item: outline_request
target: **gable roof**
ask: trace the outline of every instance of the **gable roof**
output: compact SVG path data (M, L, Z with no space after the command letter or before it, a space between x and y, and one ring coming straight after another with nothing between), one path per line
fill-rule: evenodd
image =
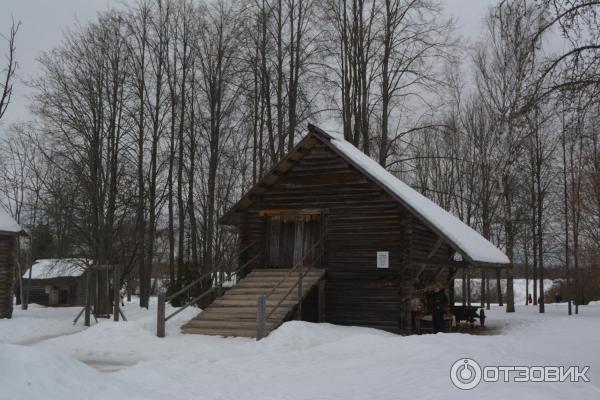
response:
M49 279L67 277L79 277L83 275L90 264L89 260L81 258L69 258L67 259L44 259L36 260L35 262L31 267L31 279ZM29 278L29 270L23 274L23 278Z
M508 258L503 252L466 224L452 214L441 207L397 178L380 165L343 138L343 136L328 133L315 126L308 124L309 134L278 164L234 206L221 219L222 223L232 223L234 213L252 204L251 196L266 191L265 187L273 184L281 173L290 169L293 161L299 160L302 156L303 149L313 147L315 138L323 143L335 153L383 189L392 197L405 207L470 263L481 267L498 266L504 266L510 263Z
M24 230L7 212L0 208L0 234L5 235L17 235L24 234Z

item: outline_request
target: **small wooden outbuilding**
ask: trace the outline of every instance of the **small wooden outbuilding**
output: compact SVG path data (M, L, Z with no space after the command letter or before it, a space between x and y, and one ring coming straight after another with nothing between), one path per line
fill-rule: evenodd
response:
M400 333L409 333L415 328L412 315L414 300L432 282L445 284L451 297L454 277L459 268L503 268L510 262L504 253L463 222L394 176L339 135L330 134L310 124L308 133L289 154L268 173L221 218L221 223L237 227L241 241L240 248L249 248L241 256L240 264L249 263L246 273L267 268L291 268L301 260L313 259L314 266L325 271L324 315L327 322L339 324L372 327ZM312 252L317 257L306 257Z
M83 306L85 302L87 279L87 275L89 268L89 264L86 259L72 258L70 259L45 259L37 260L30 269L23 274L23 285L26 289L28 297L28 302L48 306Z
M13 309L14 282L16 263L16 247L17 237L24 234L24 231L17 222L4 211L0 209L0 318L11 318Z

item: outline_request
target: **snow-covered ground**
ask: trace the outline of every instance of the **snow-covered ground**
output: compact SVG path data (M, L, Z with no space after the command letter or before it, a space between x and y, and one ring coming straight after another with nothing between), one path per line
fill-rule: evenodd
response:
M600 303L582 307L580 315L566 316L566 304L548 304L546 314L540 315L535 307L517 306L517 313L507 314L496 305L488 314L488 326L494 335L442 334L403 337L371 329L289 321L261 342L248 339L179 334L179 324L195 315L193 310L186 310L168 323L167 338L155 337L155 310L142 310L133 304L124 307L129 322L102 321L88 329L71 325L78 308L32 308L26 311L16 310L13 320L0 320L0 398L13 399L207 399L436 399L505 399L511 396L517 399L600 399ZM471 357L483 365L589 365L590 383L482 383L472 391L461 391L453 386L449 377L450 367L458 358Z

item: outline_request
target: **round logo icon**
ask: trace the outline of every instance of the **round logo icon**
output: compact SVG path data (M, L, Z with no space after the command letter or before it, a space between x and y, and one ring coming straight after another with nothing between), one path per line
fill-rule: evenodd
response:
M469 390L475 388L480 382L482 378L482 371L480 365L472 359L468 358L463 358L458 360L451 366L450 377L453 384L460 389L465 390Z

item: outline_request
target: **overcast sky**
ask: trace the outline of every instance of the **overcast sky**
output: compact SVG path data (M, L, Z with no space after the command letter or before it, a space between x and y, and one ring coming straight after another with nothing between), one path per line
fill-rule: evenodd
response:
M113 5L119 7L128 2L127 0L0 0L2 12L0 14L0 33L5 34L10 30L11 16L22 23L16 40L17 58L19 63L18 76L19 81L15 83L13 100L2 122L5 124L29 119L28 105L30 92L24 82L36 76L40 68L37 59L41 52L47 51L60 44L65 31L94 19L97 12L106 10ZM457 33L467 39L475 41L479 36L482 20L488 7L496 2L496 0L440 0L444 5L447 15L455 17L457 25ZM0 42L0 54L4 54L6 50L6 42Z

